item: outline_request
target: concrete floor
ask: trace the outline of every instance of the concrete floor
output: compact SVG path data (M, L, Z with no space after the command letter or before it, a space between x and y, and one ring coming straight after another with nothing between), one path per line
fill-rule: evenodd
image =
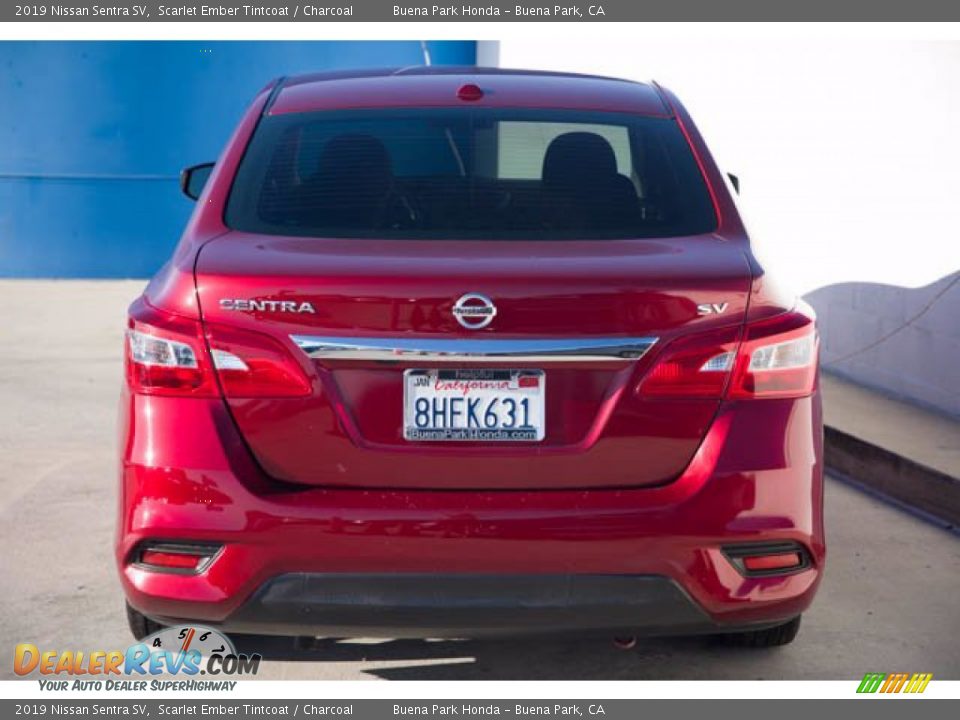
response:
M43 648L121 649L130 643L111 551L115 508L115 422L125 307L140 292L143 282L0 281L0 528L0 577L6 594L0 612L0 652L11 653L15 642L31 641ZM605 640L324 643L297 655L286 642L268 641L260 678L297 679L855 679L867 672L926 671L941 679L960 679L960 538L831 479L827 485L828 570L820 593L794 645L775 651L732 650L694 639L645 641L634 652L617 651ZM1 662L0 677L11 677L11 662Z
M885 395L857 385L842 378L824 373L820 376L824 396L830 400L825 407L825 424L847 434L955 478L960 478L960 420Z

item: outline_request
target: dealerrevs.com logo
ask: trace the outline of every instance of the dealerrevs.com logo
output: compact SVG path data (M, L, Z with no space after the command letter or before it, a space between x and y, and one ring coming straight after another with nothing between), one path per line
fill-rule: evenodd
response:
M148 689L207 690L231 690L236 683L219 679L225 676L251 676L257 673L261 659L259 654L238 654L229 638L212 628L191 625L166 628L123 650L42 650L32 643L21 643L16 646L14 657L14 672L20 676L41 675L41 690L85 689L90 690L144 690ZM185 681L136 680L142 676L149 678L159 676L177 676L189 678ZM49 676L67 676L72 679L54 679ZM198 681L196 676L207 676L206 680Z

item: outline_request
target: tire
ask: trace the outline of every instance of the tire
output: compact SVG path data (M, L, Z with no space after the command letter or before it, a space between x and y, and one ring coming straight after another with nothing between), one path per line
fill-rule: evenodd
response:
M797 637L802 617L798 616L787 622L771 628L727 634L720 636L721 642L726 645L739 647L760 648L767 648L784 646L789 644Z
M126 612L129 629L136 639L140 640L166 627L148 618L126 603Z

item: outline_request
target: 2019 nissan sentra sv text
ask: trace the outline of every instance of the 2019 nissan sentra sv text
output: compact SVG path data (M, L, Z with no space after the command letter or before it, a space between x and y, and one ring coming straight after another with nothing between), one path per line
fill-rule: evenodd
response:
M174 253L129 311L121 427L121 498L116 552L132 629L139 635L185 620L236 632L306 635L430 637L580 631L617 635L715 633L752 646L790 642L821 578L824 560L821 417L814 316L804 303L778 293L755 258L729 187L677 97L656 84L547 73L431 68L297 77L274 81L257 96L217 163L185 170L181 183L199 203Z

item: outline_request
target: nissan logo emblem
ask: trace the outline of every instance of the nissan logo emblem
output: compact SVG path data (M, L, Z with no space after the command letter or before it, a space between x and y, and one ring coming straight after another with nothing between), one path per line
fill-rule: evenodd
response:
M486 296L478 293L467 293L460 297L454 305L452 311L459 324L465 328L475 330L481 329L489 325L497 314L497 309L493 302Z

